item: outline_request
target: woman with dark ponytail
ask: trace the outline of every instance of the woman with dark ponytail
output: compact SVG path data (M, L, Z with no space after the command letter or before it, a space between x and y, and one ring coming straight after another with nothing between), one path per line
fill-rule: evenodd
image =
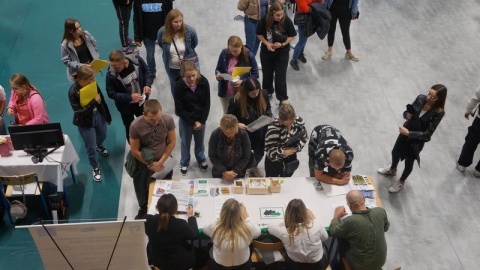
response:
M196 219L193 215L193 207L189 205L186 209L186 212L188 217L187 221L176 217L178 206L175 196L171 194L166 194L161 196L157 203L156 208L159 214L146 216L145 231L149 240L147 247L147 256L150 265L163 270L175 269L200 269L205 265L208 258L208 254L204 254L194 247L189 240L193 240L198 239L199 233Z

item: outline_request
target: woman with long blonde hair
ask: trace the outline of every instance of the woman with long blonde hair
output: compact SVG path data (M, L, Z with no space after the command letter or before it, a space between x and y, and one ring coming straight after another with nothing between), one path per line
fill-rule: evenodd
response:
M219 220L205 227L203 232L207 235L210 236L213 242L213 260L211 259L209 263L209 269L223 269L227 267L230 269L250 269L251 263L249 246L252 240L260 236L260 230L258 226L251 221L244 205L232 198L226 200L222 207Z
M189 25L186 25L183 21L183 14L177 9L172 9L167 15L164 26L159 29L157 41L163 51L162 56L166 72L169 78L172 95L174 95L175 85L176 80L180 77L180 68L184 59L190 59L197 56L195 49L198 44L198 37L194 28Z
M270 234L280 239L284 245L288 256L287 265L287 269L311 269L324 270L328 265L328 259L324 251L322 241L328 240L328 235L324 227L318 222L316 222L315 217L311 210L307 208L301 199L293 199L288 203L285 213L284 222L276 224L269 225L268 230Z

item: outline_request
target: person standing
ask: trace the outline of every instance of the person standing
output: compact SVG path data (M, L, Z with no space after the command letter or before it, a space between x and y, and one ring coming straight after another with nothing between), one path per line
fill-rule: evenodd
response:
M7 114L14 117L15 125L25 125L44 124L50 121L46 110L45 103L38 89L36 89L24 75L19 73L16 73L10 77L11 94L7 108Z
M269 125L267 131L265 141L265 153L266 151L265 165L266 177L291 177L300 164L296 154L302 150L308 138L308 137L304 122L302 118L296 115L294 108L290 104L280 105L279 112L279 118Z
M182 65L181 74L182 78L177 81L174 94L175 112L179 117L179 129L181 144L180 172L183 177L187 174L190 161L190 146L193 137L195 144L194 153L200 169L204 172L208 170L208 165L206 161L204 141L206 127L205 126L210 110L210 89L208 80L200 73L196 65L193 61L184 61Z
M257 64L255 57L243 44L241 40L238 36L231 36L228 40L227 44L228 44L227 48L222 50L219 57L216 68L216 78L218 82L218 95L220 98L222 105L224 114L226 114L229 106L229 101L237 92L245 81L250 78L258 79L259 76ZM232 78L232 80L225 80L220 74L227 74L232 75L233 71L235 67L249 67L252 69L247 73L243 74L240 78Z
M299 71L298 59L303 63L307 63L307 60L304 53L304 49L307 43L308 38L304 33L305 26L298 24L298 41L295 46L294 50L290 64L294 70ZM313 2L321 2L324 0L296 0L296 13L310 13L310 8L309 4Z
M432 136L445 114L445 105L447 94L447 88L441 84L436 84L431 87L426 95L420 94L411 105L407 105L407 110L403 113L403 117L407 120L404 125L399 127L399 134L392 151L392 162L390 167L380 168L376 171L380 174L390 176L395 176L397 171L397 166L400 161L405 159L405 168L399 180L393 182L388 191L394 193L398 192L404 187L405 181L412 171L415 159L420 164L420 154L426 142L430 141Z
M282 104L289 104L288 100L286 76L288 65L290 47L289 45L296 33L293 23L286 15L282 5L278 2L274 2L270 7L266 15L259 21L256 32L259 39L262 43L261 47L260 56L262 68L263 80L262 85L268 92L270 96L275 92L277 100ZM275 88L272 82L275 80Z
M340 206L335 209L333 218L330 224L330 235L344 241L340 246L340 253L344 255L351 268L357 270L381 270L386 261L387 251L387 245L385 237L385 232L387 232L390 226L386 212L383 208L377 207L370 209L365 206L365 199L360 191L356 190L352 190L347 193L346 198L347 204L353 215L343 218L347 213L344 206Z
M138 162L138 170L134 176L133 181L135 192L139 206L139 210L135 219L143 218L147 211L147 207L149 190L149 183L154 172L165 170L164 163L170 156L176 144L175 124L173 118L169 115L163 114L161 104L155 99L145 101L143 108L143 116L135 118L130 127L130 142L131 154ZM154 155L152 160L144 158L142 154L141 147L146 147L153 150ZM174 171L170 171L163 179L171 179Z
M348 183L350 179L350 174L352 167L352 162L354 157L352 148L348 144L346 140L337 128L329 125L318 125L312 132L309 143L309 160L310 176L315 178L319 181L330 184L339 185L344 185Z
M122 121L125 127L127 141L129 141L129 135L130 125L135 117L142 115L143 111L141 105L142 102L148 98L151 93L151 81L146 63L144 61L141 57L133 54L126 55L120 51L115 50L109 55L110 66L106 76L106 90L109 97L114 100L117 108L121 115Z
M172 96L176 95L174 93L176 81L180 76L180 69L182 64L182 60L196 58L197 56L195 49L198 44L198 37L194 28L189 25L184 24L183 15L178 9L172 9L167 15L165 25L158 30L157 40L159 45L163 51L162 56L166 72L169 78ZM197 62L197 68L200 66Z
M150 75L152 82L156 77L155 47L155 42L157 38L158 30L164 25L166 16L173 7L173 0L135 0L133 8L134 12L134 16L133 20L134 24L134 39L137 46L140 47L144 44L146 49L146 59Z
M457 169L462 172L466 171L466 167L470 166L473 162L474 153L477 147L480 142L480 111L478 110L478 106L480 103L480 87L478 87L475 92L474 95L467 104L466 111L464 117L468 120L470 115L475 118L472 124L468 129L468 132L465 138L465 142L462 149L460 156L457 163ZM476 177L480 177L480 160L476 166L473 175Z
M61 59L67 67L67 76L70 81L74 81L73 75L80 66L91 63L94 60L99 58L99 54L94 37L87 31L83 31L80 24L76 19L69 18L65 20L63 39L61 45Z
M260 42L260 41L256 35L256 30L259 20L265 15L268 8L268 4L269 0L239 0L237 4L237 9L244 12L244 28L246 40L246 45L251 52L256 56Z
M323 60L327 60L332 56L334 43L337 20L339 21L340 26L343 38L343 42L346 49L345 58L358 62L359 58L351 52L351 47L350 32L349 32L351 21L357 19L359 14L358 9L358 4L359 0L324 0L324 5L329 9L331 16L330 29L327 36L328 44L328 49L322 57Z
M112 0L116 13L119 23L119 34L122 47L122 52L127 53L125 54L132 53L137 53L138 49L136 48L134 49L129 46L136 43L133 40L129 38L129 24L134 0Z
M5 135L7 134L5 122L4 117L4 110L6 102L6 94L3 87L0 84L0 135Z
M86 106L82 107L80 103L80 89L95 81L95 70L87 65L82 65L77 71L75 75L73 75L75 82L70 88L68 94L70 104L74 112L73 124L77 126L84 143L92 170L93 179L98 182L102 180L98 159L96 155L97 150L101 155L106 157L109 156L109 151L102 145L107 136L107 124L110 125L112 121L108 106L100 89L97 84L97 95Z

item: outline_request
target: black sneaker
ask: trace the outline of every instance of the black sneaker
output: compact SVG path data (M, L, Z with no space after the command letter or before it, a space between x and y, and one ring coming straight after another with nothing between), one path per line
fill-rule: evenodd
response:
M202 171L205 172L208 170L208 164L205 162L204 162L199 166Z
M98 145L97 144L96 149L101 155L105 157L109 156L109 154L108 150L105 149L103 145Z
M137 215L135 216L135 220L144 219L146 214L147 214L147 213L146 209L140 208L138 211Z
M307 61L307 60L304 53L301 53L298 58L302 63L306 63Z
M294 60L292 60L291 59L290 64L294 70L299 71L299 68L298 61Z
M103 181L102 180L102 178L101 173L99 168L97 167L98 168L93 168L92 171L93 180L97 182Z
M184 166L180 167L180 172L182 176L186 176L188 172L188 167L182 167Z

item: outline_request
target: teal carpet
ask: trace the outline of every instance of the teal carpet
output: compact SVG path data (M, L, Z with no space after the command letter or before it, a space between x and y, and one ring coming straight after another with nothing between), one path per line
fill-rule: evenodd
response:
M104 145L111 153L109 158L100 157L100 167L102 171L103 181L99 183L92 181L91 170L83 143L76 128L72 123L73 112L68 101L67 93L71 84L66 77L66 68L60 59L60 45L63 34L63 25L66 18L73 17L80 21L83 29L88 31L96 38L102 60L106 59L111 50L120 48L118 29L118 20L111 0L85 0L81 1L63 0L36 1L30 0L20 0L10 1L0 0L0 31L1 35L0 48L0 84L6 89L8 99L10 95L9 77L15 73L22 73L39 89L47 105L47 109L51 122L60 122L65 133L69 135L81 159L78 168L79 173L76 177L77 183L73 183L70 177L64 181L71 203L70 220L101 219L111 219L117 217L125 139L123 124L112 100L106 99L114 121L108 128L108 137ZM33 240L26 229L16 229L5 219L5 226L0 228L0 269L43 269L43 265ZM96 79L106 98L104 75L99 74ZM8 124L11 119L7 116L5 120Z

